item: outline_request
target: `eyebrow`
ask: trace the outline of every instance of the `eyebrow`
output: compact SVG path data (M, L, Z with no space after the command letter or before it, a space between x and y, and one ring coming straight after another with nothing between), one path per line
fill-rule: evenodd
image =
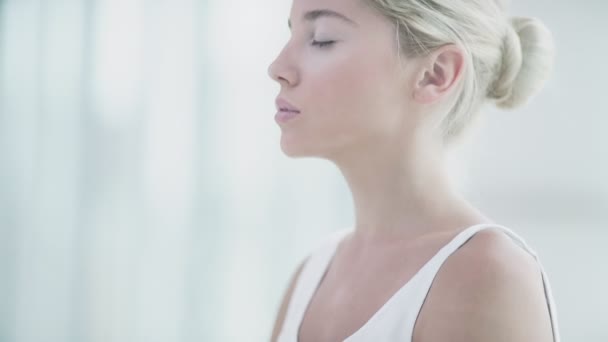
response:
M318 10L313 10L305 13L303 17L305 21L309 21L312 22L322 17L326 17L339 19L353 26L358 26L358 24L349 18L342 14L332 10L326 9L316 9ZM292 26L290 20L288 20L288 26L290 30Z

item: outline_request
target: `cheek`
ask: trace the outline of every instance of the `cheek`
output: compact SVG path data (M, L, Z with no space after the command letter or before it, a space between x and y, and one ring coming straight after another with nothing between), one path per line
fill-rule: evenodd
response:
M394 77L382 56L370 55L362 55L358 52L350 52L348 58L343 58L323 68L319 68L310 90L318 102L314 104L323 119L329 125L337 123L345 130L349 130L353 133L363 134L375 128L380 129L388 115L392 115L389 108L395 108L395 90L397 86Z

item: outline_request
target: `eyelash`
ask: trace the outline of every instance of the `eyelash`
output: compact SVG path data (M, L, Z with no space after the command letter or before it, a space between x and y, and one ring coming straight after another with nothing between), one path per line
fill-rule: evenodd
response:
M333 43L334 45L335 41L317 41L313 40L311 44L311 45L316 46L317 46L320 48L325 48L330 47Z

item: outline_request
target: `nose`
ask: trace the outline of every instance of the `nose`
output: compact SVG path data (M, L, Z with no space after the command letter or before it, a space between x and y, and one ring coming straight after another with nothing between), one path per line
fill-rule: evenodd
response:
M295 65L289 60L285 54L286 50L284 49L274 61L269 65L268 70L268 74L272 79L276 81L282 86L293 86L297 84L298 80L298 74L296 70Z

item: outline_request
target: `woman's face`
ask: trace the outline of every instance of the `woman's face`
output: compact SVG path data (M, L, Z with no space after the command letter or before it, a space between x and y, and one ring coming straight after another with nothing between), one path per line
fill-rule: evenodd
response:
M406 127L412 127L413 115L406 115L404 109L408 107L407 71L400 70L395 28L390 21L359 0L294 0L290 15L291 38L269 68L269 75L281 85L279 98L288 102L300 112L288 121L277 120L282 132L281 147L285 154L292 156L314 156L329 157L359 148L371 148L393 142L400 135L408 133Z

